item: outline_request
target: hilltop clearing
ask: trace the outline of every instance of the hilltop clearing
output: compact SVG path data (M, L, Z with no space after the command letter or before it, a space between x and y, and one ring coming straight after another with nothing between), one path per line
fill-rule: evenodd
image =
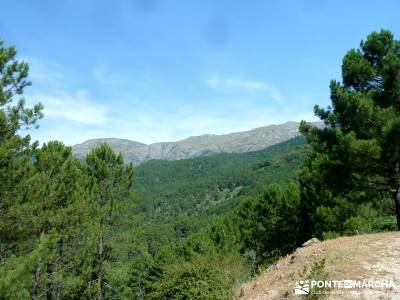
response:
M314 243L308 246L299 248L292 254L282 258L253 281L245 284L235 299L259 300L264 299L309 299L310 295L306 296L294 295L294 286L296 281L306 279L307 275L303 275L306 267L309 276L310 270L314 264L325 259L325 265L324 270L318 270L319 274L313 274L320 278L322 274L329 280L393 280L394 288L388 289L367 288L355 289L331 289L328 299L400 299L400 267L399 263L400 251L400 232L394 232L345 237Z

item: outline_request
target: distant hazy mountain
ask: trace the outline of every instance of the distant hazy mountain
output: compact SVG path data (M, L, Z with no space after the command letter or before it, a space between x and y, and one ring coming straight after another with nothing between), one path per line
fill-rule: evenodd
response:
M176 160L218 153L239 153L260 150L295 137L300 134L298 133L299 122L287 122L283 124L261 127L248 131L219 135L208 134L199 136L194 136L175 142L161 142L148 145L134 141L123 139L112 138L92 139L73 146L73 152L75 156L83 158L89 150L98 145L105 142L109 144L116 152L121 152L127 162L131 162L136 165L152 159Z

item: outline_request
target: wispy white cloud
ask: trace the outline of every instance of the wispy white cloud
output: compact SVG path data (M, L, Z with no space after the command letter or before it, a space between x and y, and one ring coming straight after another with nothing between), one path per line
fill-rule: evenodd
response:
M40 82L48 84L65 79L62 73L62 67L58 64L54 62L30 57L22 57L21 60L28 62L29 66L29 74L31 79L35 82Z
M235 91L240 90L250 92L263 92L273 99L277 101L282 101L283 97L279 91L279 90L274 87L268 83L256 80L233 77L225 77L218 74L214 74L206 80L207 85L215 89L223 90L228 91L232 90Z
M136 107L134 111L126 109L120 108L115 112L118 116L113 117L112 124L104 134L103 136L125 138L145 143L180 140L189 136L205 134L209 133L214 134L222 134L247 130L271 124L279 124L288 121L299 121L303 119L310 121L314 120L312 114L305 113L312 108L305 107L302 109L290 106L283 108L278 105L266 105L262 107L257 103L236 99L228 102L222 101L218 101L206 103L181 103L174 111L168 111L156 106Z
M76 104L76 98L82 99L88 96L78 96L74 94L63 97L47 97L41 98L48 109L45 113L44 126L34 131L33 136L43 142L56 139L61 140L70 145L80 143L88 139L106 137L124 138L145 143L179 140L191 136L205 134L223 134L233 132L249 130L254 128L271 124L278 124L288 121L299 121L303 119L311 121L316 119L311 113L312 108L303 106L296 107L292 106L268 105L261 107L256 103L236 99L228 102L220 101L205 103L182 103L173 110L168 110L160 106L148 105L141 102L136 105L134 109L126 103L102 109L85 99L82 105L82 101Z
M107 119L106 115L107 111L105 107L90 99L87 92L82 90L71 93L62 91L59 91L53 94L38 94L31 96L36 102L40 101L44 106L44 113L46 117L55 117L83 124L92 125L103 125L106 123Z
M133 93L130 89L120 89L120 84L127 84L127 79L103 66L99 66L91 70L92 78L99 83L106 84L108 93L102 95L107 98L107 105L92 96L95 92L86 85L85 90L71 90L71 84L63 84L71 79L59 65L36 60L34 64L29 60L32 66L32 79L42 84L26 98L33 103L43 102L45 119L40 121L41 127L31 133L33 138L43 142L58 139L69 145L76 144L92 138L110 137L125 138L145 143L178 140L191 136L209 133L220 134L247 130L270 124L276 124L291 120L312 119L311 110L305 102L294 105L282 105L278 101L286 100L276 88L265 82L247 78L212 75L205 82L211 88L223 93L211 93L212 99L205 101L196 101L196 95L192 101L174 99L167 103L158 100L157 96L168 93L168 87L154 84L152 76L145 78L140 86L149 87L156 91L153 96L152 90ZM273 100L266 105L262 100L266 98Z
M92 77L98 82L102 84L115 85L119 85L124 84L126 83L126 79L125 79L121 76L114 73L104 66L99 65L93 68L91 74L92 72Z

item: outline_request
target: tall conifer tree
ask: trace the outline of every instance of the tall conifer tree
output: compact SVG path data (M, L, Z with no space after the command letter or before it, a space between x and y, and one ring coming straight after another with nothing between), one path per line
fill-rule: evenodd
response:
M330 87L332 104L326 109L315 106L315 113L326 125L322 128L317 128L302 122L301 131L306 137L312 148L312 153L306 164L301 180L302 187L303 217L304 231L309 233L340 229L341 224L350 216L357 212L358 205L376 199L375 206L390 194L393 200L399 229L400 229L400 41L394 39L392 33L386 30L370 33L365 42L361 42L359 49L351 49L344 57L342 67L342 82L332 81Z
M111 285L113 271L117 273L119 270L112 270L112 262L115 254L113 250L113 239L116 234L116 230L119 222L118 217L121 216L120 209L125 202L130 199L133 181L133 170L132 165L125 165L121 154L116 155L107 144L103 144L88 153L86 160L88 170L92 178L92 188L95 192L95 199L93 205L93 209L96 213L98 241L97 252L95 264L94 279L96 283L96 296L98 300L104 299L117 288Z

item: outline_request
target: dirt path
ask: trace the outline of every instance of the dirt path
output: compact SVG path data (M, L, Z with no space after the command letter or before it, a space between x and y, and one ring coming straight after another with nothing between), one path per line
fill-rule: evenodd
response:
M369 300L400 299L400 232L386 233L345 237L326 241L298 249L293 254L279 260L277 264L252 281L243 286L236 299L260 300L287 299L301 299L305 296L294 295L294 286L296 281L303 279L300 274L305 268L309 268L313 263L322 259L326 260L325 270L329 280L354 280L358 281L371 280L382 280L393 281L394 288L365 288L343 289L331 289L329 299L362 299Z

